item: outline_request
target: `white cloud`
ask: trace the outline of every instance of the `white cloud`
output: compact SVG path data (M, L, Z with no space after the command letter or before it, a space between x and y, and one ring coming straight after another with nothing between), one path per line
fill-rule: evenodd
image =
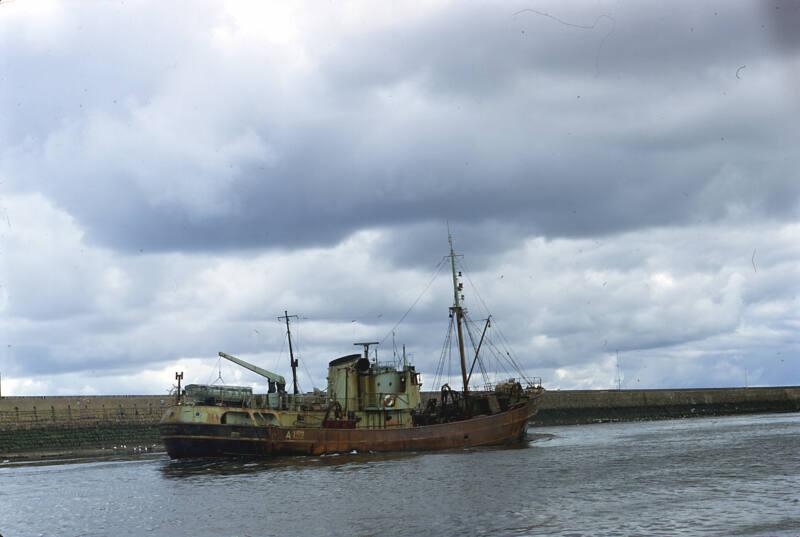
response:
M303 316L295 331L304 364L304 386L324 386L325 366L329 359L352 351L353 340L382 338L426 285L431 274L385 264L382 231L361 231L335 247L261 253L121 255L84 243L80 228L64 213L36 194L6 198L11 225L4 235L6 283L11 287L3 309L3 334L9 343L2 361L7 391L98 392L112 388L130 392L157 393L158 376L184 365L196 383L214 368L218 349L249 357L267 367L286 372L284 332L276 317L286 308ZM626 387L655 387L667 384L736 383L748 369L751 383L775 382L794 365L772 359L773 367L757 366L766 351L786 359L797 349L797 274L795 237L797 224L779 227L650 230L597 240L528 240L521 248L500 254L465 281L466 304L476 319L484 316L482 299L492 308L496 323L489 333L499 345L501 332L510 342L525 371L561 388L610 387L609 361L617 349L622 353ZM445 273L398 329L398 342L407 344L421 370L433 379L450 297ZM738 243L757 240L765 254L756 273ZM795 293L763 298L766 285ZM489 370L499 367L487 353ZM240 370L226 375L239 381ZM468 255L469 240L460 241ZM24 358L44 361L26 365ZM497 378L507 375L501 366Z

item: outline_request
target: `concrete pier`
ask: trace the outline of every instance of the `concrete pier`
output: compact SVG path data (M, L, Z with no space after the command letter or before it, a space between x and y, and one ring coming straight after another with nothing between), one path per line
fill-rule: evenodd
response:
M567 390L546 392L537 415L532 421L532 425L553 425L582 424L615 421L630 421L757 413L794 412L800 411L800 386L780 387L679 389L629 390Z
M95 452L121 453L160 449L158 424L164 409L175 400L167 396L29 396L0 398L0 458L22 455L35 456L68 455L87 450Z

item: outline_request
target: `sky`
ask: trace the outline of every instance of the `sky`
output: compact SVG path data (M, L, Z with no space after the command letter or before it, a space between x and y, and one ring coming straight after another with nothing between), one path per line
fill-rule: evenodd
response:
M327 361L357 351L354 341L380 341L379 360L393 360L403 345L430 390L440 363L458 385L452 354L445 350L453 285L445 259L450 228L463 275L464 301L478 334L489 314L491 347L510 352L527 376L541 377L546 389L674 388L800 384L800 83L800 3L783 1L557 2L527 0L399 2L175 2L0 0L0 387L3 395L162 394L172 387L176 370L190 383L224 382L264 388L264 380L216 357L223 350L290 377L285 328L276 318L285 312L298 315L292 326L302 389L325 388ZM487 380L508 378L503 361L486 356Z

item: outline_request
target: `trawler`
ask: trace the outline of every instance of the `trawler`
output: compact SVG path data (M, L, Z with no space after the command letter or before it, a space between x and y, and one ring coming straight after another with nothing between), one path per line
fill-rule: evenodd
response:
M284 311L293 381L291 395L287 392L285 378L222 351L218 355L267 379L268 390L266 394L254 394L251 387L189 384L181 391L182 373L176 373L178 388L175 404L166 410L160 423L161 437L170 458L301 455L318 455L346 452L370 452L436 450L512 444L524 440L527 421L535 414L544 390L539 379L530 379L516 366L519 377L489 384L480 354L490 322L488 318L477 346L466 322L466 309L462 305L463 298L452 240L449 235L454 301L450 309L450 332L457 340L462 390L451 389L447 383L423 401L421 376L402 353L402 362L383 363L371 357L370 348L378 342L360 342L364 352L345 356L329 361L326 391L299 394L296 369L299 361L294 357L288 313ZM476 363L484 377L483 390L469 390ZM473 353L467 357L464 332L473 344ZM443 352L438 371L442 369Z

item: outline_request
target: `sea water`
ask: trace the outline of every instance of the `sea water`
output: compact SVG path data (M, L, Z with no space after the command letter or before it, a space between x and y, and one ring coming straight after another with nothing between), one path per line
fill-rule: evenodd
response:
M307 536L542 535L800 535L800 414L783 414L529 429L529 441L521 448L460 450L436 453L374 454L341 454L336 456L224 461L209 460L173 461L162 454L126 458L17 464L0 461L0 533L6 537L49 536Z

